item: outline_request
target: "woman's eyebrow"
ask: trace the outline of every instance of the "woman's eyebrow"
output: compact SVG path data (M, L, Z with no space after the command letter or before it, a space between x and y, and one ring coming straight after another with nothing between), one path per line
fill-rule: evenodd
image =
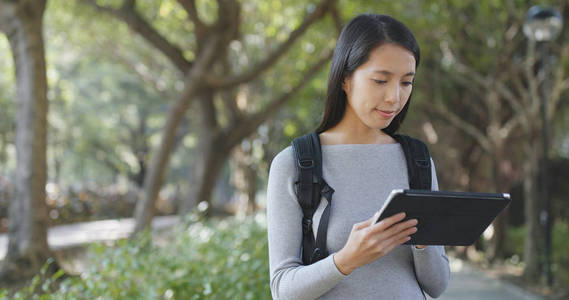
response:
M378 73L386 75L393 75L393 73L389 71L385 70L374 70L373 73ZM408 76L412 76L415 75L415 72L409 72L407 73L402 77Z

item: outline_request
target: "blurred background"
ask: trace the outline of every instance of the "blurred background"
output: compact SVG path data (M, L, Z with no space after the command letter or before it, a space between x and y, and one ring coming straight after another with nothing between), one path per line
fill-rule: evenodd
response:
M265 216L265 192L271 159L296 137L315 129L322 117L330 57L341 27L358 13L369 12L392 15L406 24L414 33L422 50L410 112L401 132L427 141L436 166L440 190L511 193L512 202L474 246L446 248L449 255L532 292L553 299L569 297L569 142L569 32L564 25L569 16L568 1L478 0L443 1L251 0L0 0L0 257L0 296L27 299L37 294L51 300L65 297L117 299L270 299Z

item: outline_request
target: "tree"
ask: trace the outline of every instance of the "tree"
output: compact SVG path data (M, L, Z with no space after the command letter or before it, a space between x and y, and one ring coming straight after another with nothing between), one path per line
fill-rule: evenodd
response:
M200 18L195 1L179 0L179 4L185 11L192 24L196 44L193 50L195 58L191 61L185 58L181 49L169 41L142 17L136 6L136 1L124 1L120 7L103 6L92 0L85 0L93 6L125 22L131 30L139 34L164 54L177 69L184 75L185 87L169 111L160 146L154 153L150 167L144 181L144 192L136 207L135 216L137 221L136 232L140 231L148 226L153 215L154 203L160 189L177 128L191 104L196 105L202 119L199 133L196 164L193 168L197 174L191 177L196 180L191 198L196 202L204 201L209 202L213 185L218 174L229 155L230 150L244 138L250 134L306 83L315 75L319 68L325 64L331 56L331 52L326 54L307 70L297 84L273 98L265 108L252 114L246 114L238 108L236 93L225 94L221 97L229 124L221 127L214 103L215 99L223 92L252 81L278 61L306 31L313 23L322 18L332 9L334 0L324 0L312 9L285 41L252 67L236 75L232 75L232 67L229 63L230 43L239 38L241 6L236 1L224 0L217 1L217 20L210 24ZM191 207L186 203L182 208L181 213L187 212Z
M7 255L0 271L0 280L10 281L28 277L36 273L50 255L47 239L47 206L45 202L46 167L47 90L46 71L43 37L43 16L47 0L25 0L15 1L1 0L0 5L0 31L4 32L8 38L14 60L17 86L16 132L17 166L15 174L15 195L9 209L9 242Z
M523 174L525 195L526 223L527 231L524 260L526 264L525 275L530 281L539 278L539 257L540 233L539 214L540 208L538 188L539 159L541 155L541 127L539 107L542 100L537 88L544 80L544 74L536 74L540 61L536 59L534 44L528 42L521 32L526 8L525 4L517 6L514 1L503 3L463 2L455 5L447 4L443 10L458 23L443 23L444 30L439 31L440 45L440 54L430 66L434 69L439 70L456 84L449 87L448 82L440 82L436 85L442 89L453 90L444 96L451 98L445 100L435 92L431 94L434 102L424 107L473 140L489 159L489 172L496 192L506 192L517 179L515 173ZM565 79L566 66L569 59L569 45L560 37L561 43L554 46L559 62L549 76L553 78L552 94L549 100L550 105L546 115L549 124L559 108L561 96L569 91L569 80ZM506 220L502 214L494 223L494 236L489 249L490 258L504 258ZM490 20L487 16L496 11L502 12ZM461 43L465 35L469 37L469 43ZM511 149L524 149L515 154ZM480 26L489 26L484 30L480 30Z

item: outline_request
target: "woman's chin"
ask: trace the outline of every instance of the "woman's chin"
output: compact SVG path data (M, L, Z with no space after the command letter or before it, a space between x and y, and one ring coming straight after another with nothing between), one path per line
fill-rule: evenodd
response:
M387 121L389 122L382 122L379 124L374 125L376 126L370 127L378 130L382 130L385 129L391 124L391 120Z

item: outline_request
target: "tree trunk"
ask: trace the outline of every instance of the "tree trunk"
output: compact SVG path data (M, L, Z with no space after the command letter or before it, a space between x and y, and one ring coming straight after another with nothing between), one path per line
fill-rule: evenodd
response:
M132 138L133 140L133 149L138 162L139 170L134 176L134 180L138 188L142 188L144 183L144 179L146 175L147 167L147 160L149 148L148 143L148 138L149 136L146 131L147 123L148 118L146 113L139 112L139 119L137 131L137 136Z
M525 264L524 277L529 282L534 282L540 278L540 257L539 255L541 230L539 220L539 209L540 211L538 188L538 172L539 152L537 148L539 143L533 143L529 142L526 146L527 158L524 167L525 177L523 182L524 188L525 204L524 211L526 228L526 232L524 250L524 260Z
M193 155L195 159L193 165L190 183L190 189L189 194L185 201L181 204L179 212L181 216L191 211L195 205L203 201L210 204L212 191L215 186L217 177L223 166L229 154L227 150L225 140L220 138L221 134L217 121L215 108L213 104L213 91L210 90L200 95L198 108L200 112L200 125L198 135L198 145L196 151Z
M145 178L141 197L136 204L135 211L135 217L136 223L134 233L135 234L143 230L149 226L155 213L155 199L158 195L169 158L174 145L176 135L176 131L185 114L189 100L181 98L170 108L165 128L163 131L162 140L159 147L152 160L150 168L147 172Z
M0 165L5 166L7 161L7 141L8 143L7 133L5 132L0 132ZM2 171L1 168L0 171Z
M497 259L505 259L505 245L507 237L508 210L507 206L496 218L493 223L494 233L490 241L487 254L491 263ZM495 186L495 193L503 193L507 191L509 187L501 167L501 163L504 162L504 149L502 141L495 144L493 156L493 165L492 169L493 175L493 179Z
M252 143L249 139L245 139L243 143L235 148L232 153L231 166L232 170L231 179L232 183L237 191L237 198L236 212L239 214L252 214L255 210L256 178L256 174L252 157Z
M199 88L203 83L203 75L212 64L217 55L221 40L218 36L214 35L210 37L185 80L186 87L180 96L170 108L168 114L159 149L156 151L145 177L142 196L137 203L135 209L135 227L133 235L135 235L149 226L155 212L155 202L162 184L163 178L170 155L175 143L177 130L184 117L187 110Z
M247 214L253 214L256 209L256 202L255 204L257 185L257 178L255 169L253 165L249 165L245 167L245 172L247 199Z
M304 85L310 82L316 74L331 58L332 52L313 64L296 86L281 94L276 96L264 110L235 120L235 122L228 125L225 130L222 130L217 123L215 115L215 108L213 105L213 98L208 101L201 101L202 116L204 120L201 128L202 132L199 139L200 147L199 152L194 156L199 158L194 169L192 188L189 198L182 205L181 214L188 213L191 209L191 203L198 203L202 201L209 203L213 188L215 184L215 180L225 161L229 156L232 149L248 136L255 132L260 125L272 116L289 100L302 89ZM210 91L213 96L214 91Z
M316 6L314 10L307 15L299 26L289 35L288 39L251 69L236 76L220 76L226 80L220 81L216 80L215 72L211 72L211 67L216 59L222 56L231 41L239 38L240 8L238 1L219 1L218 19L215 24L207 25L200 20L194 6L189 2L183 2L183 7L196 28L197 42L197 59L189 63L184 57L182 50L172 44L148 23L137 13L134 1L127 1L119 8L113 8L109 6L99 5L95 0L84 0L89 4L126 22L132 30L138 33L168 57L173 64L185 74L185 80L186 87L179 98L170 109L159 148L155 153L145 177L142 197L137 203L135 210L136 223L134 233L135 234L147 227L150 223L154 213L154 203L160 189L168 160L173 147L175 133L193 97L207 86L214 89L223 90L251 81L256 78L285 54L299 37L315 22L324 17L329 10L333 8L334 0L324 0ZM207 155L206 161L218 155L226 158L231 147L227 146L220 150L217 145ZM281 100L264 114L253 116L258 120L249 123L258 126L257 121L263 119L286 101L288 96L284 95ZM202 168L208 177L210 169L215 175L224 163L217 161L213 161L213 165L206 164L207 168ZM200 187L197 197L193 197L194 201L207 198L212 192ZM215 137L231 138L228 134L219 132ZM236 145L235 141L224 140L223 145ZM199 178L204 184L209 185L209 178ZM323 63L317 64L318 68L329 60L329 57ZM310 78L318 71L311 69L312 73Z
M46 0L34 1L0 1L0 9L5 18L2 28L6 33L13 53L17 85L16 134L17 166L14 177L15 193L9 208L9 238L8 251L0 275L0 279L6 282L30 277L37 273L50 255L47 239L48 214L45 199L46 165L47 93L46 68L42 30L42 21Z
M208 207L210 208L211 198L212 192L215 186L217 178L222 168L224 163L228 158L229 154L222 142L217 142L211 141L209 142L204 142L200 149L195 155L198 159L196 162L194 169L194 173L188 198L182 204L180 211L180 215L183 215L191 211L195 204L202 202L208 203ZM217 137L214 141L221 141Z

